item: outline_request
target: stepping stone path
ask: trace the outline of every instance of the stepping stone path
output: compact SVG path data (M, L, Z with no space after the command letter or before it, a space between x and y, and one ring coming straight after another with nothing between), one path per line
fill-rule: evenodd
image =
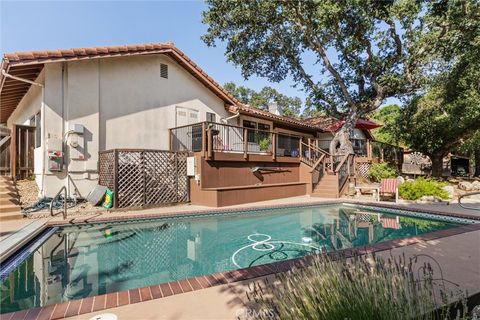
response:
M0 176L0 221L19 219L23 219L23 215L21 212L20 203L18 193L14 183L11 178L2 176Z

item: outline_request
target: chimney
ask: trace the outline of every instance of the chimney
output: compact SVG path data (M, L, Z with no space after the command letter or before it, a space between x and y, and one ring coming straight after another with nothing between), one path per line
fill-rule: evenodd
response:
M273 114L281 116L282 115L282 111L280 106L278 106L277 102L272 102L268 107L268 111Z

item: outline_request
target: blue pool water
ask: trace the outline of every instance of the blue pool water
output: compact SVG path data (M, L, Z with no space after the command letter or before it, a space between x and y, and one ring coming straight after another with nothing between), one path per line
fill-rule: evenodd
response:
M157 284L165 282L295 258L323 251L331 251L412 236L457 226L459 222L451 222L408 216L396 216L381 211L350 206L324 205L232 213L203 216L85 225L58 229L1 282L1 313L9 312L107 293Z

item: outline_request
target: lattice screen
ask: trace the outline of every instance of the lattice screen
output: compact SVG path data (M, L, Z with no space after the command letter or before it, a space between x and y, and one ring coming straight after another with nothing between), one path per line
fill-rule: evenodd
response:
M359 175L363 178L367 180L368 180L368 171L369 171L371 167L371 163L366 163L357 163L356 166L356 171L357 175Z
M188 178L186 174L186 161L188 154L183 152L175 152L155 150L120 150L116 150L117 162L116 174L117 186L113 189L117 198L116 206L120 208L180 202L184 202L189 201L189 187ZM115 172L115 161L107 157L106 152L100 155L100 171L106 171L101 174L100 184L110 187L107 183L113 181L112 185L115 185L115 179L110 177L109 172ZM103 163L107 161L112 164Z
M99 153L99 184L107 187L112 190L116 189L115 188L115 178L114 180L115 172L114 166L115 160L115 155L113 149L108 151L104 151Z

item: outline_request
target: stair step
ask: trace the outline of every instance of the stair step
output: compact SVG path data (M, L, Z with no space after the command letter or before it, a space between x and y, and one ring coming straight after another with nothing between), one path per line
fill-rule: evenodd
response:
M16 197L3 197L3 195L0 199L0 205L19 205L20 203Z
M18 205L8 204L4 204L0 205L0 214L2 214L8 212L20 212L21 210L19 206Z
M3 191L12 192L16 192L16 190L14 186L0 186L0 192Z
M0 198L13 198L17 197L17 196L16 192L6 191L0 191Z
M12 220L17 219L22 219L23 217L23 215L20 210L19 211L13 212L6 212L0 211L0 221Z
M311 194L311 196L315 197L326 198L338 198L336 194Z

